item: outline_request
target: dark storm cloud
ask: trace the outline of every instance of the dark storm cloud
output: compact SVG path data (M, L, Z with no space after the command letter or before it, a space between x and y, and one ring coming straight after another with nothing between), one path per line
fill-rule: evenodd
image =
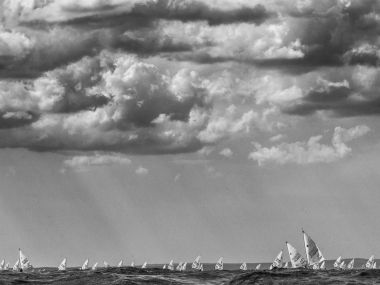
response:
M13 112L9 111L10 112L1 112L0 115L0 129L6 129L17 128L28 125L38 120L39 116L39 115L32 112L17 111Z

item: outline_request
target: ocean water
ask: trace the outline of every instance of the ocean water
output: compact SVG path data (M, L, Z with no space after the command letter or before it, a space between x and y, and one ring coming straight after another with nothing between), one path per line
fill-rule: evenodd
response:
M206 270L202 272L189 271L181 272L172 272L156 268L141 269L128 267L118 268L100 268L95 271L89 270L85 271L81 271L77 268L70 268L65 272L61 272L54 268L36 268L34 272L26 273L20 273L8 271L4 271L0 272L0 284L108 284L129 284L133 285L144 284L161 284L182 285L197 284L201 285L226 284L236 285L261 284L380 284L380 269L370 270L359 269L351 270L331 270L283 269L274 270L270 271L266 269L257 271L252 269L245 272L234 269L219 271L211 270L214 265L210 264L206 266L210 270ZM230 264L226 267L235 268L240 264Z

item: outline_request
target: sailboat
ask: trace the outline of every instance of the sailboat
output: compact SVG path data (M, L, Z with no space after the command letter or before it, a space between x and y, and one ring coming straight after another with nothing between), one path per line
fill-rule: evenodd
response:
M220 257L217 262L215 266L215 270L223 270L223 257Z
M174 262L172 259L168 265L167 269L173 271L174 269Z
M130 267L135 267L134 261L132 261Z
M200 271L204 271L203 267L203 263L202 265L201 263L198 270Z
M314 268L319 269L319 263L323 262L325 259L322 254L320 250L316 244L311 238L303 229L302 232L304 236L304 242L307 260L308 265L313 267L314 270Z
M307 267L307 262L301 255L290 243L286 242L286 244L288 249L290 260L291 263L293 268Z
M317 270L320 269L319 263L315 263L312 267L313 270Z
M20 267L21 271L29 270L33 268L33 267L28 259L23 253L20 248L19 251L19 255Z
M97 261L92 267L92 269L93 271L97 269L98 263Z
M197 256L197 257L192 264L192 269L199 270L201 270L201 266L202 266L202 270L203 270L203 266L200 261L201 257L202 256Z
M370 269L374 268L373 267L374 261L375 258L373 254L368 260L365 265L365 268Z
M4 268L4 270L9 270L10 266L9 262L7 262Z
M345 261L342 261L340 265L339 264L339 268L344 270L345 268L346 270L346 266Z
M123 265L123 260L120 260L120 261L117 266L117 267L121 268Z
M284 268L288 268L289 266L289 262L286 262L284 266L282 267Z
M320 266L320 267L321 270L325 270L326 269L325 265L325 261L323 261Z
M111 266L105 261L102 263L104 264L104 268L108 268Z
M372 269L376 269L377 267L376 266L376 262L374 262Z
M247 269L247 265L245 262L241 264L240 269L241 270L246 271Z
M86 259L81 268L81 270L87 270L88 269L88 265L89 261L90 260Z
M187 263L188 262L184 262L182 266L181 272L182 271L186 271Z
M19 271L20 267L20 262L21 261L17 260L12 269L14 271Z
M339 256L334 263L334 265L333 265L335 269L339 268L340 265L342 261L342 257L340 256Z
M68 259L64 258L58 267L58 270L61 271L65 271L66 269L66 264L67 260Z
M148 268L147 267L147 262L144 262L141 268L144 269Z
M258 270L260 270L261 266L261 264L258 264L255 269Z
M181 262L177 265L176 270L177 271L182 271L182 268L183 262Z
M270 269L278 268L282 268L283 264L283 251L281 250L274 260L270 267Z
M4 270L5 262L5 260L3 259L0 264L0 270Z
M354 258L348 263L347 268L348 269L353 269L354 267Z

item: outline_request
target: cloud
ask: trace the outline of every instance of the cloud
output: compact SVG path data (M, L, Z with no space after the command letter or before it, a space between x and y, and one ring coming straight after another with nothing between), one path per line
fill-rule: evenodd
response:
M63 164L65 169L72 169L78 171L84 171L88 170L93 167L96 167L110 165L131 165L131 160L127 157L121 154L113 153L96 153L92 155L82 155L74 156L68 159L64 160Z
M330 145L320 143L323 137L320 135L311 137L307 142L282 143L276 146L270 147L263 147L259 144L256 144L256 150L249 154L249 158L255 161L260 165L271 163L280 164L280 165L292 163L304 165L306 164L321 163L329 163L343 158L350 154L352 150L346 143L365 135L371 130L366 125L360 125L349 129L345 129L340 127L335 128L332 140Z
M140 167L135 170L137 171L135 171L137 175L145 176L146 175L149 173L149 170L141 166Z
M219 152L219 154L227 158L231 158L233 155L233 153L231 149L229 148L224 148L223 150Z

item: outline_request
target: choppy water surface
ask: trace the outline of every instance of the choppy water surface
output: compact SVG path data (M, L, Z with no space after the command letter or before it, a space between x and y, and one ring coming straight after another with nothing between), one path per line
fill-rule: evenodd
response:
M38 269L34 272L28 273L0 272L0 284L109 284L205 284L229 284L234 285L247 284L380 284L380 270L352 270L348 271L328 270L321 271L305 270L292 270L294 269L270 271L266 270L258 271L248 271L244 273L240 271L236 270L193 272L189 271L185 272L171 272L159 269L150 268L145 270L126 267L128 268L115 268L101 269L94 271L80 271L77 269L70 269L65 272L60 272L53 268Z

